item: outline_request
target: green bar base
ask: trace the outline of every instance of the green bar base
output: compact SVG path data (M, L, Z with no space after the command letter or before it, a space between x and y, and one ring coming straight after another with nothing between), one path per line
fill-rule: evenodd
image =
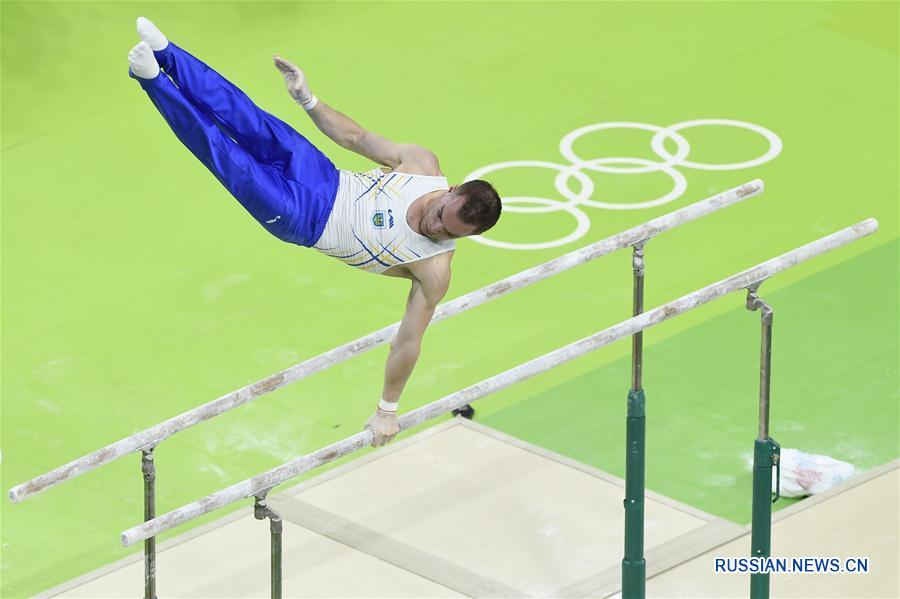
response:
M628 415L626 421L626 496L624 501L625 519L624 557L622 563L622 599L645 599L645 560L643 555L644 543L645 450L645 395L642 389L634 389L628 392Z
M635 562L630 562L626 559L622 560L622 599L645 599L646 589L646 563L643 558Z
M751 548L753 557L770 557L771 546L772 480L772 469L780 457L780 445L770 437L764 440L754 440L754 455ZM769 599L770 593L769 574L751 574L750 599Z

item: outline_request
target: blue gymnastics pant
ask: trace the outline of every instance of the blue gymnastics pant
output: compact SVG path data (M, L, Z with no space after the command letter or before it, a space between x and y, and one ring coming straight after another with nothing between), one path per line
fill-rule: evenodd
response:
M267 231L284 241L304 246L313 246L321 235L332 209L339 182L339 172L331 161L309 141L287 124L258 107L238 88L197 58L171 42L165 49L154 53L163 72L153 79L139 78L129 68L129 76L137 80L178 138Z

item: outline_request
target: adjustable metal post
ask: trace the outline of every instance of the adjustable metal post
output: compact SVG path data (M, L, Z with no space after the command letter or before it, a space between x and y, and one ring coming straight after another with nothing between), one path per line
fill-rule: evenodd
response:
M626 497L624 501L625 521L624 557L622 563L622 599L643 599L645 595L646 566L643 554L644 540L645 447L645 396L642 387L642 332L637 332L632 337L632 374L631 387L627 399L626 442ZM633 316L643 313L644 285L644 240L633 245Z
M255 519L262 520L268 518L270 522L271 548L271 599L281 599L282 595L282 521L279 515L266 504L267 491L255 495L254 513Z
M144 521L155 519L155 466L153 453L156 443L141 449L142 453L141 468L144 481ZM155 568L156 554L155 537L150 537L144 541L145 586L144 599L156 599L156 572Z
M759 393L759 423L758 436L754 443L754 455L751 541L752 557L769 557L771 549L771 524L772 504L780 497L780 445L769 437L769 412L773 311L769 305L758 297L757 293L760 282L748 287L746 306L751 311L759 310L761 318L760 380ZM754 599L769 599L769 573L764 574L751 574L750 597ZM772 467L776 468L776 489L775 498L771 500L772 490Z

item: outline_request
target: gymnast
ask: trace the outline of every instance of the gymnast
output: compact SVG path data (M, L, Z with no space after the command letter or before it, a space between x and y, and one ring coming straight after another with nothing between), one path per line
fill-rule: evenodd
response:
M448 290L455 239L482 233L499 221L501 201L492 185L479 179L449 186L434 153L419 145L396 143L367 130L311 93L302 70L276 54L272 58L293 100L302 106L318 128L336 143L383 166L363 172L340 171L320 150L286 123L256 106L242 91L204 63L167 39L149 19L138 17L136 30L141 40L128 54L130 77L135 78L176 135L265 230L283 241L313 248L358 269L372 273L410 279L411 286L400 328L390 344L381 399L365 426L374 432L373 446L386 445L398 432L397 410L399 398L419 356L422 338L436 307Z

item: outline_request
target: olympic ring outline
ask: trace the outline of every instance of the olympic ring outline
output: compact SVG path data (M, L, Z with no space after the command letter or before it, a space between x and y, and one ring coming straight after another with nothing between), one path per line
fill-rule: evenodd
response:
M654 132L654 139L666 132L666 128L645 123L633 122L611 122L607 123L599 123L582 127L571 132L562 138L559 145L560 153L573 164L578 164L586 161L577 155L572 148L575 140L587 133L599 130L618 128L633 128L647 130ZM669 137L673 139L678 147L677 154L666 159L666 163L661 163L658 169L651 168L628 169L611 167L595 168L590 169L601 172L620 174L636 174L661 170L664 165L670 167L687 157L690 151L690 144L684 137L674 131Z
M673 201L682 195L687 188L687 181L683 174L668 165L660 169L673 179L674 186L671 192L659 198L638 203L620 204L587 200L581 200L578 204L586 206L612 210L634 210L662 205ZM555 186L564 196L568 196L568 171L583 165L589 167L604 162L631 162L657 164L645 159L633 158L611 157L585 161L572 165L560 173L555 181ZM559 178L566 174L565 183L560 183ZM635 170L629 174L643 171Z
M663 205L679 198L687 189L687 179L675 166L699 170L720 171L750 168L771 161L779 155L783 147L781 139L772 131L754 123L729 119L697 119L663 127L646 123L624 121L599 123L581 127L565 135L559 143L560 153L572 163L565 165L547 161L529 160L506 161L482 166L467 175L463 181L476 179L487 173L507 168L526 167L548 168L559 171L554 180L554 187L567 201L529 196L509 196L501 198L505 212L542 213L566 211L576 218L576 230L563 238L548 242L520 243L497 241L480 235L469 237L480 244L507 249L545 249L568 244L582 237L590 228L590 218L578 206L584 206L610 210L635 210ZM769 143L769 149L762 155L748 161L726 164L706 164L687 160L691 150L690 142L678 132L683 129L709 125L728 126L750 130L764 137ZM606 173L623 174L640 174L650 172L663 172L672 178L674 185L670 192L659 198L636 203L624 204L589 200L595 188L593 180L584 173L583 169ZM574 141L587 133L614 128L632 128L654 132L650 147L662 162L633 157L607 157L585 159L577 155L572 148ZM581 192L573 193L568 182L573 176L581 183ZM675 155L665 148L665 139L671 139L676 145ZM516 202L541 204L545 206L529 207L507 205ZM611 163L639 164L637 167L607 166Z
M699 119L701 120L688 121L667 127L666 131L675 132L681 129L697 126L714 125L729 126L747 129L759 134L768 140L770 146L766 153L755 159L739 163L713 165L683 161L680 166L701 170L738 170L752 167L770 161L779 155L783 146L780 138L772 131L752 123L728 119ZM651 141L651 147L658 156L665 157L670 154L664 148L662 140L657 133Z

